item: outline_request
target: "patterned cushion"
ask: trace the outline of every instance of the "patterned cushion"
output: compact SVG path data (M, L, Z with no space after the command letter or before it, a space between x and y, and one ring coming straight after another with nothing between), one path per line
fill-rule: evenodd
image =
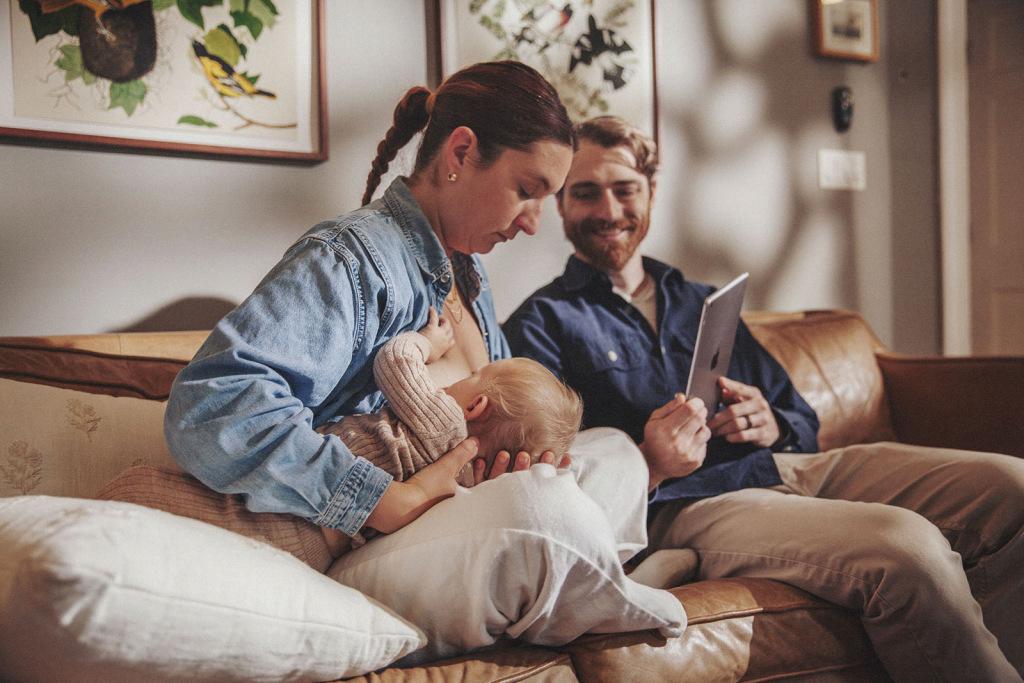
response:
M166 447L163 435L164 402L123 396L110 396L28 382L0 378L0 497L30 494L90 498L105 484L131 466L147 464L179 470Z

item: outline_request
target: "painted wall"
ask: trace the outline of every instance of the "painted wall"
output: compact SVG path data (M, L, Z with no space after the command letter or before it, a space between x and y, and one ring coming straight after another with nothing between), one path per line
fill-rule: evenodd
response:
M934 171L934 10L928 0L905 0L897 10L882 2L882 59L874 65L816 59L809 54L807 6L804 0L657 1L657 56L662 167L652 229L644 251L680 267L688 277L719 284L744 269L752 272L748 309L852 308L863 312L883 341L904 352L933 352L939 348L936 194ZM327 10L330 161L311 168L0 144L0 335L87 333L113 330L205 327L246 295L294 239L319 220L356 207L375 147L388 125L393 108L407 88L427 81L424 0L329 0ZM502 317L532 290L559 274L570 251L551 204L539 235L501 246L485 258ZM817 188L817 149L850 148L867 153L867 188L864 192L826 191ZM829 94L836 85L849 85L855 93L854 125L847 134L835 133L829 118Z

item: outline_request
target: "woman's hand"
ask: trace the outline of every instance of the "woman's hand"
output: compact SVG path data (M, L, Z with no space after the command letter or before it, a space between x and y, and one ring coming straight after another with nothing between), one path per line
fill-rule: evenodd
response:
M454 495L457 488L456 476L463 466L476 456L480 442L473 436L462 442L451 451L417 472L404 482L393 481L367 519L365 525L384 533L391 533L409 524L438 502Z
M770 447L779 439L780 430L771 406L757 387L749 386L722 376L719 380L722 390L722 400L727 406L709 421L708 425L714 436L723 436L727 441L735 443L749 442L762 447Z
M509 471L510 455L508 451L499 451L495 458L489 476L486 471L486 462L482 457L473 461L473 469L475 484L479 484L487 480L492 480ZM571 466L571 456L567 453L557 457L552 451L545 451L540 457L539 462L550 464L558 468L565 468ZM531 465L531 458L528 452L520 452L517 456L511 470L513 472L527 470Z

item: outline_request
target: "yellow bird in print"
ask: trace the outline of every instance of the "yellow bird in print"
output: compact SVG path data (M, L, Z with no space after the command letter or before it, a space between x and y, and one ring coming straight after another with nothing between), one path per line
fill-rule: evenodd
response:
M242 75L236 72L227 62L209 53L204 45L198 41L192 40L193 50L203 69L206 76L217 91L222 95L229 97L238 97L245 96L250 97L261 96L276 100L276 95L269 91L258 89L255 85Z
M131 5L145 1L143 0L39 0L40 8L43 13L50 13L58 11L75 4L87 7L93 10L97 17L101 16L105 12L112 9L123 9Z

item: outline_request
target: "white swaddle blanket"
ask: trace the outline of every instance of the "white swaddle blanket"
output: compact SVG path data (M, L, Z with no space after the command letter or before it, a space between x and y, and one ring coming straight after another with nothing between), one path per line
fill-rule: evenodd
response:
M583 431L571 450L573 467L561 470L543 464L478 485L436 505L409 526L338 558L327 575L385 604L426 632L430 644L398 662L406 666L487 646L504 635L546 645L561 645L585 633L658 629L667 636L680 634L686 625L686 613L677 599L666 591L644 586L626 577L620 564L646 546L647 469L640 451L623 432L607 428Z

